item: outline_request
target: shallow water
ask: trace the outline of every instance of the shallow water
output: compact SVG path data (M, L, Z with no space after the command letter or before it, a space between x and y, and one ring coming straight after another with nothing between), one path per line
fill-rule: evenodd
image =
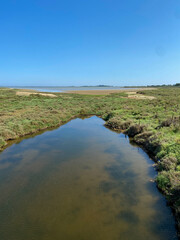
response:
M104 122L100 118L93 117L84 120L76 119L55 130L46 132L33 138L25 139L19 143L11 146L0 154L0 239L5 240L146 240L177 240L174 219L170 210L166 205L165 199L158 191L154 183L149 181L157 175L152 166L153 162L140 148L132 146L124 135L113 132L103 126Z
M127 90L127 91L131 89L132 88L117 87L87 87L89 86L85 87L42 87L44 86L38 87L33 86L31 87L22 86L14 87L13 85L13 88L24 89L30 89L39 91L44 92L62 92L66 91L79 90L77 91L82 90L82 91L87 90ZM133 88L135 90L138 88Z

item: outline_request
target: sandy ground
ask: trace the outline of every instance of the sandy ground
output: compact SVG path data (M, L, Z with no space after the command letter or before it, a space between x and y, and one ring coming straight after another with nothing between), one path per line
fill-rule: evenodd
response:
M79 94L94 95L104 95L114 93L118 93L125 92L130 94L135 93L138 91L143 90L151 90L155 88L140 88L138 89L117 89L107 90L109 89L105 90L74 90L63 92L66 93L72 93Z
M33 94L34 95L40 95L50 97L57 97L55 94L47 93L34 92L30 91L29 92L23 91L18 91L17 90L16 95L21 96L28 96Z
M115 89L111 90L75 90L64 92L65 93L84 94L82 95L106 95L114 93L120 93L124 92L128 94L128 98L135 99L152 99L156 98L152 96L147 96L142 94L138 94L137 91L144 90L151 90L155 88L140 88L138 89L129 89L119 90Z
M125 92L128 94L128 98L135 99L150 99L151 100L156 98L153 96L148 96L141 94L139 94L135 91L131 91L133 92Z

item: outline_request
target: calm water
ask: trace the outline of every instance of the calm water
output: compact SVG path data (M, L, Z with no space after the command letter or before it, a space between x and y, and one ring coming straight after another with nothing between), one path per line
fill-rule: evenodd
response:
M131 88L115 87L32 87L34 86L30 87L23 86L21 87L14 87L12 88L25 89L29 89L45 92L60 92L76 90L124 90L124 89L128 91ZM132 88L135 89L137 88Z
M146 240L176 240L175 222L170 210L167 206L163 197L156 188L155 184L150 181L156 174L152 166L153 162L149 158L142 150L129 144L129 140L122 135L111 131L103 126L104 122L95 116L84 120L78 118L55 130L46 132L33 138L25 139L19 143L11 146L0 154L0 239L5 240Z

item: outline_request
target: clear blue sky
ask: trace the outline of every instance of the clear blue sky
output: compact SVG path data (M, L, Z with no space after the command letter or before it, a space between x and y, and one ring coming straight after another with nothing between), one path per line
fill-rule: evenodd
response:
M95 85L99 84L120 85L172 84L180 81L180 0L174 0L66 0L62 1L54 0L1 0L0 13L0 85L61 85Z

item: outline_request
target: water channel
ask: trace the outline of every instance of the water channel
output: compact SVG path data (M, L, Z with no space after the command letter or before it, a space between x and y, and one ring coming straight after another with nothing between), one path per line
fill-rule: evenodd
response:
M57 129L20 141L10 146L0 154L0 239L5 240L146 240L177 240L174 218L170 209L166 204L165 199L157 189L155 183L151 181L157 175L153 167L153 162L143 150L130 144L128 139L125 135L114 132L104 127L104 120L94 116L86 119L75 119Z

